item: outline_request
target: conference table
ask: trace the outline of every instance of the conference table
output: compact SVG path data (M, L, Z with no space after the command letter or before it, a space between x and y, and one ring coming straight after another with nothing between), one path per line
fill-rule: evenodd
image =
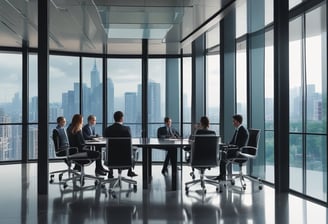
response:
M132 138L132 146L142 148L142 169L143 189L148 189L150 183L152 178L152 149L174 150L175 151L171 154L175 157L174 160L177 161L177 155L179 148L181 151L184 146L190 146L190 141L187 139L170 139L148 138ZM171 190L177 190L177 177L178 179L177 171L178 171L177 167L177 163L171 164L172 174ZM86 141L86 144L91 145L100 145L106 147L106 137L99 137L90 141Z

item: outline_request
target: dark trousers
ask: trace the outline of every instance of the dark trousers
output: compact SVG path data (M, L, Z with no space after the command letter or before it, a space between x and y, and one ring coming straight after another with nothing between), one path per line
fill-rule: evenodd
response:
M101 169L102 171L104 168L102 166L101 157L100 155L100 158L95 161L96 165L96 168L94 169L99 170ZM97 146L96 145L95 150L100 153L101 156L101 152L102 147L101 146Z
M172 166L173 166L177 164L177 159L175 155L173 154L176 153L175 149L170 149L168 150L167 151L166 158L165 158L163 166L163 171L165 168L166 170L170 161Z

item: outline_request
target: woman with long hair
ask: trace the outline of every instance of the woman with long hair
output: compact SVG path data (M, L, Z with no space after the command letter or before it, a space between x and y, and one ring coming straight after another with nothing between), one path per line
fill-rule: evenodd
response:
M81 152L86 152L88 156L89 159L97 158L97 160L101 160L99 152L93 151L86 147L85 142L82 131L83 123L83 116L80 114L75 114L72 118L72 119L71 123L67 129L67 132L70 146L73 147L77 147L80 153ZM80 165L83 166L83 160L78 163L79 165L76 164L74 168L76 170L81 171L81 169ZM106 175L104 174L100 174L96 172L97 175Z

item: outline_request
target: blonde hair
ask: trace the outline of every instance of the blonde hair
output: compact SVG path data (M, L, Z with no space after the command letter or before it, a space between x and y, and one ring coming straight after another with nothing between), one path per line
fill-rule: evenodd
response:
M74 135L75 134L82 129L83 121L83 116L80 114L75 114L72 118L71 127L71 131Z

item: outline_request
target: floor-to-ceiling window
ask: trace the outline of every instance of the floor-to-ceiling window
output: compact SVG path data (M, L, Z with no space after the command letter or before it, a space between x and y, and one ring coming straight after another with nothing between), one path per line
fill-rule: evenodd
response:
M20 160L22 155L21 151L22 147L21 143L22 129L22 58L22 53L7 53L1 52L0 55L1 80L0 85L0 161L11 160Z
M92 114L96 116L96 133L102 136L103 130L102 131L103 106L103 92L102 69L102 58L89 58L83 57L82 60L82 114L86 125L88 116Z
M274 85L273 87L274 82L273 65L274 65L273 60L274 57L273 52L273 30L265 32L265 80L264 78L265 84L265 110L264 114L265 124L264 136L265 140L264 142L265 158L265 180L270 182L274 182Z
M31 159L36 159L37 157L37 150L36 150L38 147L37 143L38 129L38 84L37 79L38 81L37 72L37 55L35 54L29 54L29 67L28 65L29 70L28 81L29 101L28 114L29 112L28 121L29 125L28 126L28 158ZM52 140L49 145L50 145L49 149L51 153L48 155L53 155L53 149Z
M52 133L52 129L56 126L56 120L58 116L64 116L67 121L67 125L71 122L72 116L75 114L80 113L80 76L79 61L79 57L50 55L49 60L49 123L49 133ZM53 149L50 148L49 155L50 158L54 157ZM51 137L48 142L52 142Z
M327 59L326 30L326 6L322 5L313 9L290 21L290 53L289 57L290 67L289 71L290 79L290 188L294 190L323 201L327 201L327 130L326 126L327 122L326 114L327 84L327 67L326 63Z
M236 111L237 113L242 115L244 119L243 120L244 125L247 127L247 62L246 45L246 41L240 41L242 42L237 42L236 47Z
M206 75L206 86L205 90L206 90L205 96L206 100L206 114L210 121L210 129L214 130L219 136L220 130L219 124L220 118L220 66L219 43L219 27L220 26L216 25L206 33Z
M141 59L125 58L110 58L107 62L108 71L107 78L107 112L108 126L114 122L113 117L113 113L118 110L123 112L124 116L124 124L130 126L132 137L141 137L142 128L141 127L142 120L141 119L141 93L141 77L142 79Z

